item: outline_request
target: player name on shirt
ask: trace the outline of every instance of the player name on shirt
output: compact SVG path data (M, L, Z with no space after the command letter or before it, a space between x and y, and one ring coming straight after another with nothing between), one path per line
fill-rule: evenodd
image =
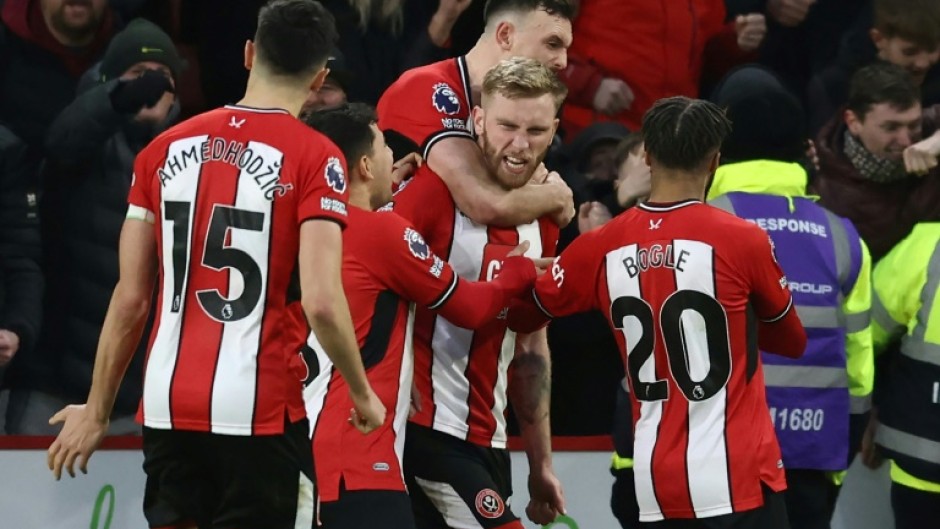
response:
M164 188L171 180L182 174L193 164L201 165L213 161L221 161L239 169L246 175L252 178L263 192L266 199L273 200L276 196L281 197L294 187L291 183L282 184L280 172L283 164L282 158L266 158L261 150L253 147L256 142L243 142L219 137L206 136L203 141L190 143L185 138L181 143L189 144L187 148L181 149L171 156L168 156L162 168L158 169L158 176Z
M687 264L691 255L689 250L681 249L676 255L674 245L672 242L665 245L659 244L654 244L647 248L638 248L635 256L628 256L624 258L622 262L627 272L631 278L635 278L639 273L647 271L652 268L667 268L685 272L683 266Z

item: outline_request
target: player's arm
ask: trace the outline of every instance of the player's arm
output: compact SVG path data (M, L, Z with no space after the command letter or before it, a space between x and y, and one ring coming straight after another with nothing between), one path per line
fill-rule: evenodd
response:
M74 478L74 463L80 458L79 469L87 474L87 462L107 432L110 416L119 387L143 333L152 299L157 269L155 233L151 215L147 221L129 217L125 222L121 233L119 249L119 280L113 292L98 344L91 386L86 405L69 405L50 419L50 424L64 422L63 428L48 450L48 465L58 481L63 468Z
M603 258L597 251L602 245L602 238L607 231L606 227L579 235L537 280L532 294L515 300L511 304L508 319L509 327L518 332L534 332L547 324L551 319L590 310L596 308L595 283Z
M758 344L761 350L792 358L798 358L803 354L806 343L805 331L793 305L793 300L784 275L773 253L772 243L765 233L757 231L754 246L746 245L749 252L743 261L750 274L751 302L759 318L758 333Z
M502 263L500 272L494 280L486 282L476 282L461 279L449 264L433 253L430 246L416 229L395 212L386 212L377 217L378 221L369 234L371 246L378 249L378 254L386 256L386 260L366 263L377 277L382 278L387 285L406 299L424 305L440 314L453 324L468 329L476 329L495 319L513 298L532 288L536 278L535 263L521 255L529 248L526 242L514 249ZM396 263L395 267L387 267L388 262Z
M455 136L442 138L435 143L427 155L428 166L445 182L458 208L478 224L511 227L526 223L550 214L559 226L566 226L574 215L572 192L560 178L554 178L544 184L531 184L508 192L496 184L488 173L481 150L470 137Z
M308 322L329 357L346 381L355 407L353 423L361 432L366 433L382 425L385 419L385 408L373 391L366 377L341 279L342 235L340 225L330 220L312 219L302 223L300 228L299 269L301 289L301 303Z
M456 279L453 292L440 308L432 307L451 323L467 329L476 329L495 319L501 311L507 307L514 298L531 289L536 279L536 270L534 264L530 259L520 256L512 256L504 260L498 276L493 281L483 282L468 281L455 276Z
M551 361L547 338L547 332L544 328L533 333L519 336L516 354L510 369L510 378L508 386L508 395L518 422L529 466L529 476L528 483L530 498L526 511L528 518L538 524L550 524L557 516L565 513L564 500L561 484L555 475L552 463L550 421Z

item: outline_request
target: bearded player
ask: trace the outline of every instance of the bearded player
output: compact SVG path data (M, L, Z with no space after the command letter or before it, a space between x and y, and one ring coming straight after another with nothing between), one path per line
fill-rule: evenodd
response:
M418 310L415 327L415 389L419 409L409 424L405 455L405 468L418 528L523 528L506 503L512 494L505 414L510 399L519 424L530 466L528 515L535 523L547 524L565 509L562 490L552 468L549 423L550 361L545 331L519 337L508 330L504 313L473 331L426 310ZM517 58L503 61L487 73L483 81L481 105L473 110L473 125L492 185L507 191L525 186L539 167L558 125L555 116L567 92L553 72L535 60ZM471 280L492 280L499 275L506 253L524 241L529 242L527 257L553 256L559 228L547 217L507 229L476 223L459 208L443 180L425 165L395 197L394 210L414 223L435 253L448 261L460 277Z

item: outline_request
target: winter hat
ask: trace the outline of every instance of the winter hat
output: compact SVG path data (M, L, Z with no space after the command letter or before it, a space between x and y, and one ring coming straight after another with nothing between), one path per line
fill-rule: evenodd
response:
M113 37L104 55L100 69L101 79L105 81L119 77L136 63L148 61L158 62L167 66L171 71L174 79L178 79L179 74L184 65L175 46L169 36L156 25L149 21L138 17L132 21L119 33Z
M331 52L326 65L329 70L328 78L337 83L345 92L349 92L355 76L353 71L349 67L342 52L335 47Z
M715 89L711 98L712 102L725 109L732 124L732 131L723 144L721 150L723 161L736 162L763 159L791 162L796 162L805 155L807 134L805 116L801 103L782 83L774 73L760 66L748 65L732 71Z

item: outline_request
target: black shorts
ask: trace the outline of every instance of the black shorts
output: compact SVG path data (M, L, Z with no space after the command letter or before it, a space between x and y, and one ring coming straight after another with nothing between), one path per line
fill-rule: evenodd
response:
M806 469L786 469L787 489L784 494L790 523L794 528L805 529L830 529L830 523L838 496L839 488L832 480L826 471Z
M404 467L417 529L446 529L450 527L491 529L523 527L512 512L509 503L512 494L510 456L507 450L482 447L428 428L409 423L407 432L404 455Z
M764 505L756 509L707 518L695 519L673 519L641 524L642 529L790 529L787 512L784 492L775 492L763 485Z
M143 429L144 470L147 476L144 500L144 513L151 527L164 527L194 522L199 529L248 528L293 529L297 527L313 527L314 497L312 452L308 434L308 421L285 425L285 434L266 436L238 436L174 430Z
M930 524L929 520L940 520L940 493L923 491L892 482L891 487L891 501L896 529L917 529L925 527Z
M415 521L412 513L411 502L407 492L383 490L363 490L349 491L341 488L338 501L321 502L319 508L319 518L322 529L378 528L386 529L415 529Z

